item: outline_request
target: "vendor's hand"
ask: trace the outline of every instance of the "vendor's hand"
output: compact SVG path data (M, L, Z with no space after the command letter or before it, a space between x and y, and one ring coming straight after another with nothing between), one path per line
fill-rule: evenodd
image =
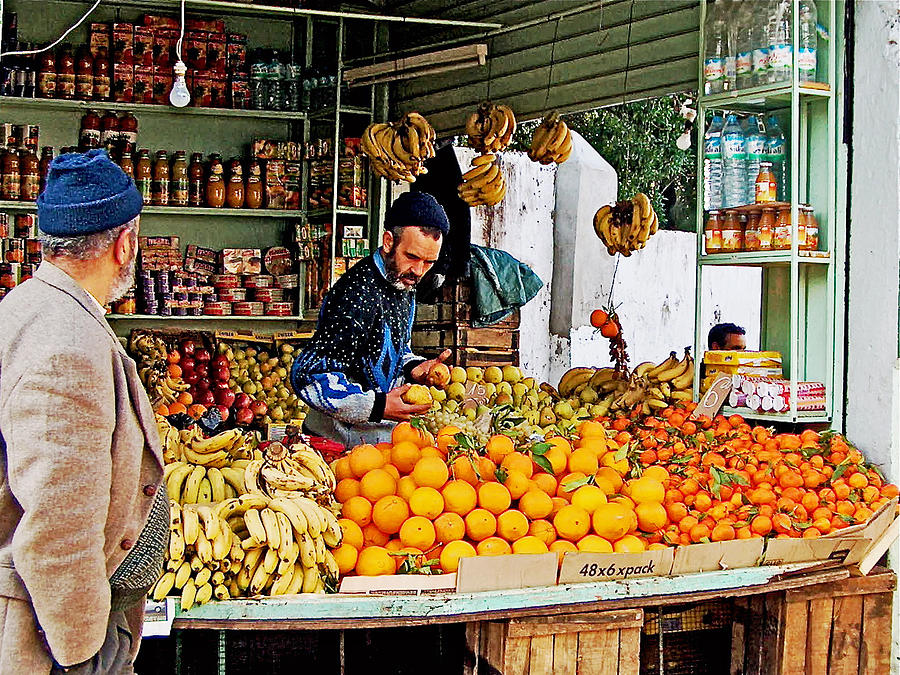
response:
M434 359L427 360L411 370L411 376L413 380L418 383L425 383L426 378L432 367L439 363L443 363L452 356L452 351L449 349L445 349L439 356Z
M385 402L384 419L396 421L406 421L414 416L424 414L431 409L431 404L417 405L407 404L401 397L410 389L411 385L403 385L392 390L387 393Z

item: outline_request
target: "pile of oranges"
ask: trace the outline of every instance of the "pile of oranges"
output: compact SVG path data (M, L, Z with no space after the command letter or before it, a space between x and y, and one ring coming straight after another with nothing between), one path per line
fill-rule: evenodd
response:
M457 571L460 557L517 553L574 552L639 552L686 544L758 537L815 537L864 521L898 492L842 436L808 430L799 435L779 434L747 424L740 416L688 419L695 404L677 405L650 416L638 415L583 422L573 438L556 437L520 448L506 435L493 435L484 448L474 449L455 427L444 427L436 437L405 422L396 426L390 443L357 446L331 465L339 482L334 495L342 505L343 544L333 552L342 574L379 575L401 572Z

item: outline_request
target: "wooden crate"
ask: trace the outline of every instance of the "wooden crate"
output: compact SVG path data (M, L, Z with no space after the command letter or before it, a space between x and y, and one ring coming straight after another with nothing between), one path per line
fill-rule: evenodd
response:
M736 620L733 626L731 673L735 675L761 675L768 672L783 675L885 675L890 672L890 654L892 627L892 597L897 577L888 570L877 570L865 577L852 577L838 582L814 585L784 592L735 600Z
M517 350L519 346L519 332L514 330L495 328L474 328L449 324L414 330L412 336L412 348L440 349L455 349L465 347L475 347L481 349L506 350Z
M418 304L416 314L416 326L426 328L433 324L455 324L461 326L471 326L473 315L473 309L471 305L466 303L438 303L436 304ZM517 329L520 324L520 313L517 308L511 315L499 322L491 324L491 328Z
M511 675L639 675L640 633L643 620L643 609L624 610L493 621L469 624L467 639L471 653L477 655L464 671L470 675L492 674L501 673Z
M463 367L487 367L493 365L499 366L510 365L519 366L519 350L495 350L466 347L454 349L451 358L446 362L450 365L455 365ZM435 358L442 352L444 348L413 348L416 354L425 358Z

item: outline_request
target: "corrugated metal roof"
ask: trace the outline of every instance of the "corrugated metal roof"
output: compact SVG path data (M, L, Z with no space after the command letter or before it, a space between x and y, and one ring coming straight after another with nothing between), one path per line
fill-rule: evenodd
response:
M397 113L414 109L428 116L434 127L444 134L460 130L468 113L487 97L510 104L522 120L540 117L547 109L580 110L696 88L699 23L699 0L610 0L597 7L557 19L551 16L589 4L582 0L540 0L533 2L502 0L387 0L381 11L397 14L460 19L497 21L507 27L532 21L529 26L481 37L468 33L402 28L392 32L391 44L395 50L467 36L473 41L486 41L489 46L488 65L408 80L395 85L393 100Z

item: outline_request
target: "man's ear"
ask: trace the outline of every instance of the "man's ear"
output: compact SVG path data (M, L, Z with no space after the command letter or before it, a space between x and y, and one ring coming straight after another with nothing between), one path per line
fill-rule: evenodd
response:
M132 239L130 228L126 228L121 231L116 240L113 247L113 252L116 263L122 266L126 265L130 260L133 253L132 248L134 243Z
M391 251L394 241L394 235L390 230L385 230L383 234L382 245L383 252L387 254Z

